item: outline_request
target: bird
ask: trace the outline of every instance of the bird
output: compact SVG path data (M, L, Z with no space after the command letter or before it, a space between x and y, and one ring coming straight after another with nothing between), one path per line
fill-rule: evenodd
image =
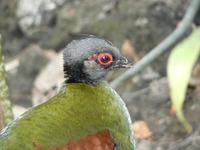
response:
M110 71L117 68L124 68L132 66L131 62L120 54L119 49L114 46L111 42L102 38L91 35L72 40L63 50L63 69L65 80L63 86L57 94L46 102L32 108L20 116L0 131L0 150L134 150L135 146L133 134L131 127L132 122L129 113L125 104L121 98L114 89L111 88L105 78Z

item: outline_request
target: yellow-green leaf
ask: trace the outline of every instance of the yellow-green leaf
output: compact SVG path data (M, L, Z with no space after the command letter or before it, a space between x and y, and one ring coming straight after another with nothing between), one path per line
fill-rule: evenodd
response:
M191 75L192 69L200 53L200 28L194 30L192 34L182 42L174 48L170 55L168 62L168 69L167 67L168 78L170 90L171 93L170 93L173 105L174 106L176 110L176 114L178 118L182 123L188 132L192 132L192 127L185 117L183 111L183 105L185 98L187 88L189 80Z

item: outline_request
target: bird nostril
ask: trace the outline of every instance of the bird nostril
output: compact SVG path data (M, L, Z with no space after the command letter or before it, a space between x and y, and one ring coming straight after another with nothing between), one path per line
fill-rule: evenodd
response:
M121 56L116 62L114 68L131 68L133 65L133 63L123 56Z

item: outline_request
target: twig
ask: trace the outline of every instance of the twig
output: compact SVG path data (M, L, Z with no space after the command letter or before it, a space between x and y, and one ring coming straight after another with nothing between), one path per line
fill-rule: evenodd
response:
M0 114L1 112L0 117L0 129L9 123L13 118L13 114L11 109L11 105L8 92L8 86L6 80L4 61L3 51L1 45L1 34L0 37Z
M198 11L200 4L200 0L192 0L192 1L189 7L186 12L185 16L184 17L176 29L167 37L158 45L153 49L138 62L135 64L133 68L131 68L124 73L113 81L111 82L111 86L114 88L116 88L120 86L123 82L134 75L140 71L145 67L154 61L159 56L166 51L170 49L171 45L172 46L182 39L185 34L190 27Z

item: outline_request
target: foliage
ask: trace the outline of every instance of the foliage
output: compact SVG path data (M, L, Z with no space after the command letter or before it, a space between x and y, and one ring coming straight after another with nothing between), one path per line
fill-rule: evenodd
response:
M1 45L1 35L0 38L0 129L6 125L13 120L13 114L11 109L11 105L8 92L8 88L5 75L5 71L4 60L3 51Z
M200 28L197 28L197 29L193 31L191 35L186 39L175 47L171 53L169 58L167 71L168 73L168 79L170 88L172 103L176 110L176 114L178 118L182 123L188 132L192 132L192 128L191 126L185 117L183 111L183 105L187 89L188 84L192 70L193 67L200 53L200 41L199 43L200 37Z

